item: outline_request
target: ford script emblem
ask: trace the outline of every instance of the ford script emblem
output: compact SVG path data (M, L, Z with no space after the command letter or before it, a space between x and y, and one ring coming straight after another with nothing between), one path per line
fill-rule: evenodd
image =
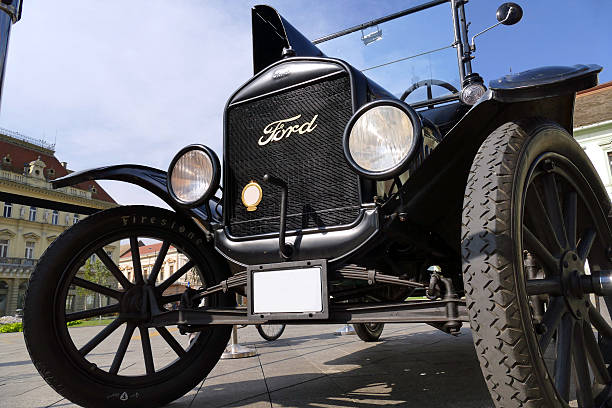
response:
M265 126L263 131L264 135L259 138L258 143L261 147L273 141L279 141L290 136L293 132L301 135L312 132L317 126L315 123L319 114L315 114L312 120L301 123L290 123L296 121L301 118L302 114L286 119L275 121Z
M290 74L290 70L287 68L283 68L285 69L280 69L273 72L272 77L272 79L280 79L289 75Z

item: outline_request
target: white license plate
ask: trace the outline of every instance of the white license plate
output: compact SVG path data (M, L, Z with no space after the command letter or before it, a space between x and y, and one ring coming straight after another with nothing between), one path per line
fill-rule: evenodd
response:
M253 271L251 280L252 310L252 314L285 313L295 313L324 312L322 275L320 266L275 270Z

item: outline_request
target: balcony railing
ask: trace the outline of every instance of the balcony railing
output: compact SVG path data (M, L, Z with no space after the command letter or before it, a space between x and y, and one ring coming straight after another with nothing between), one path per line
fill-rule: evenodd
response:
M33 266L37 263L37 259L22 258L8 257L0 257L0 266Z

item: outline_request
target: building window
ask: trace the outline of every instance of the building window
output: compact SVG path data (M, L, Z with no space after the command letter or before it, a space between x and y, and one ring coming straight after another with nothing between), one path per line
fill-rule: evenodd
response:
M74 311L75 303L75 295L68 295L66 298L66 306L65 310L68 311Z
M36 221L36 215L37 211L36 207L30 207L29 217L29 221Z
M0 281L0 315L5 315L7 310L7 301L8 289L8 285L6 281Z
M8 218L10 218L12 213L12 204L7 202L4 203L3 213L3 217Z
M0 239L0 258L4 258L8 257L8 255L9 241L6 239Z
M25 253L25 258L28 259L33 259L34 257L34 253L35 243L33 242L26 242Z
M79 216L78 214L74 214L73 219L73 224L76 224L79 220Z
M25 305L25 295L27 290L28 284L27 282L23 282L19 285L18 290L18 294L17 309L19 309L23 310L23 309Z
M58 210L53 210L52 217L52 224L57 225L58 223L59 218L59 214Z

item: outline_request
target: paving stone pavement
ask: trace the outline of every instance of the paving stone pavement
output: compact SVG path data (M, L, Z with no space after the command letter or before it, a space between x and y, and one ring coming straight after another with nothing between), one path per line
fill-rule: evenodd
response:
M252 326L238 330L240 343L257 350L258 357L232 360L221 360L205 380L183 397L167 406L174 408L197 407L283 407L365 407L392 406L399 407L492 408L492 404L482 377L473 346L470 330L464 328L458 337L449 336L426 325L386 325L380 342L366 343L359 340L357 336L336 336L332 333L339 327L332 325L288 326L280 339L274 342L264 342ZM0 334L0 408L23 407L77 407L51 389L38 374L28 356L21 333ZM143 365L139 339L132 338L121 373L137 372ZM151 336L155 357L167 362L173 359L172 351L160 337ZM70 328L75 343L87 341L99 331L99 327ZM117 339L109 339L95 350L102 366L110 354ZM185 344L187 338L174 331L174 336Z

